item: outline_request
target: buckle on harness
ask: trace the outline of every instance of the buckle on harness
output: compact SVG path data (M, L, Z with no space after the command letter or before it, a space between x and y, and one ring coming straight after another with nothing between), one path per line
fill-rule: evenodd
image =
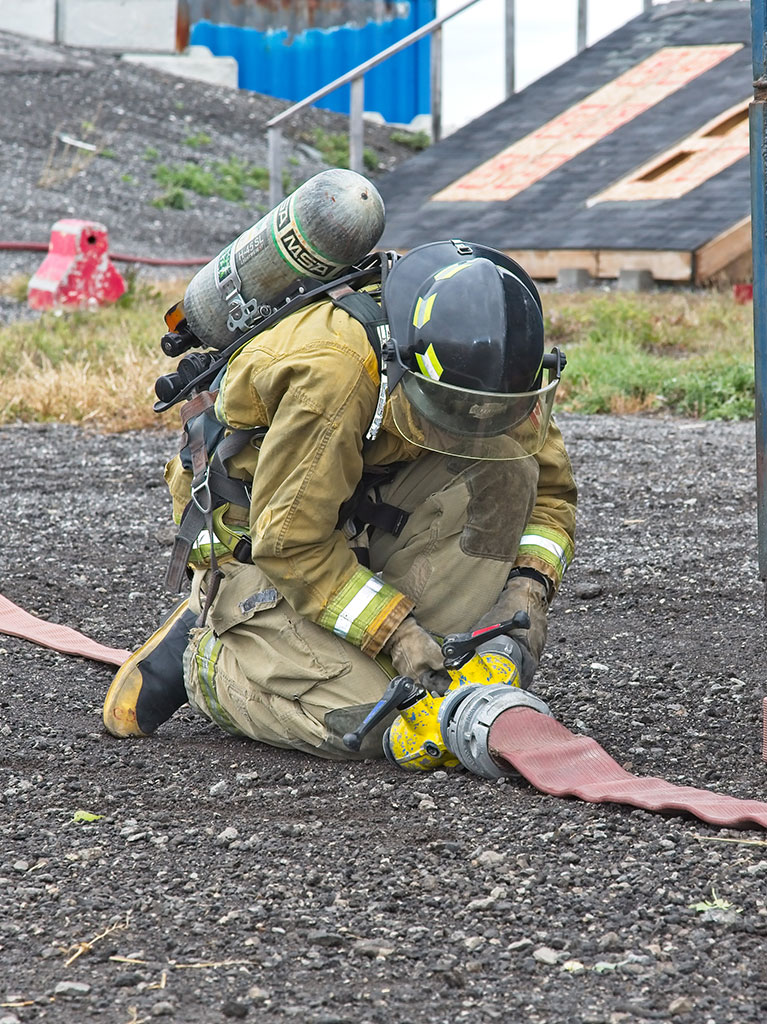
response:
M252 545L249 537L243 537L237 543L232 552L235 559L239 562L248 564L252 561Z
M202 479L198 482L193 482L191 489L191 499L194 504L201 513L206 516L212 512L213 508L213 499L209 482L210 467L207 465L204 471ZM198 497L199 493L205 495L205 504L202 504Z

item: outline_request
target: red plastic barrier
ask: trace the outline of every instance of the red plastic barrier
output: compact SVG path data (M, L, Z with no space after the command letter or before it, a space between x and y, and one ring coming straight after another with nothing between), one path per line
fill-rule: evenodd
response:
M743 304L747 304L753 300L753 284L749 283L738 283L733 285L733 296L736 303Z
M48 309L54 307L81 307L113 302L123 294L126 287L123 279L109 259L107 229L100 223L74 219L65 219L57 222L53 227L47 255L28 284L28 305L34 309Z

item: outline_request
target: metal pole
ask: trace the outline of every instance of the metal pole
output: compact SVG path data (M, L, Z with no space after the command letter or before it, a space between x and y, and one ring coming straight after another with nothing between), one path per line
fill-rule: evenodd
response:
M515 52L516 48L515 41L515 0L506 0L505 11L505 65L506 97L514 94L516 89L515 78Z
M350 168L359 173L363 172L364 127L363 122L364 100L364 78L362 74L351 82L349 137L349 160Z
M282 159L281 150L282 134L280 126L269 126L267 131L268 149L269 193L270 209L276 207L283 197L282 176Z
M430 43L430 70L431 104L432 144L440 141L442 134L442 30L440 26L432 33Z
M751 0L752 44L752 58L754 85L754 99L749 109L752 230L755 403L758 557L760 577L767 581L767 296L767 0Z
M643 7L643 13L647 13L652 10L653 4L653 0L644 0Z
M578 0L577 17L577 52L581 52L587 46L587 18L588 0Z

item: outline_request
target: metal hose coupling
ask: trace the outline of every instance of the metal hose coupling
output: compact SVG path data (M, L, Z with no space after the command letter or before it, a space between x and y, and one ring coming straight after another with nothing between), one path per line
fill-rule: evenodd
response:
M530 708L552 718L547 704L534 693L504 684L464 686L448 692L440 706L438 718L443 743L468 770L484 778L497 779L509 774L511 769L508 764L496 762L490 754L488 742L491 726L503 712L516 707Z

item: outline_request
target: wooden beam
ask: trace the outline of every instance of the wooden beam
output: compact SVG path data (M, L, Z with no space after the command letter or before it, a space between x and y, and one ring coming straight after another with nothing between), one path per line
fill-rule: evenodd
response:
M568 268L587 269L593 276L597 276L598 259L596 251L588 250L504 250L506 254L517 262L535 279L556 278L560 269Z
M701 247L695 253L695 283L699 284L709 280L737 259L751 252L751 216L744 218Z
M558 250L506 250L506 254L519 263L535 279L556 279L560 270L569 268L586 269L594 278L613 279L618 277L621 269L648 269L658 281L692 282L693 254L685 251L564 249Z
M618 278L621 269L640 270L646 269L651 271L656 281L668 281L691 282L693 264L692 253L683 251L627 250L599 250L599 272L597 276L601 278Z

